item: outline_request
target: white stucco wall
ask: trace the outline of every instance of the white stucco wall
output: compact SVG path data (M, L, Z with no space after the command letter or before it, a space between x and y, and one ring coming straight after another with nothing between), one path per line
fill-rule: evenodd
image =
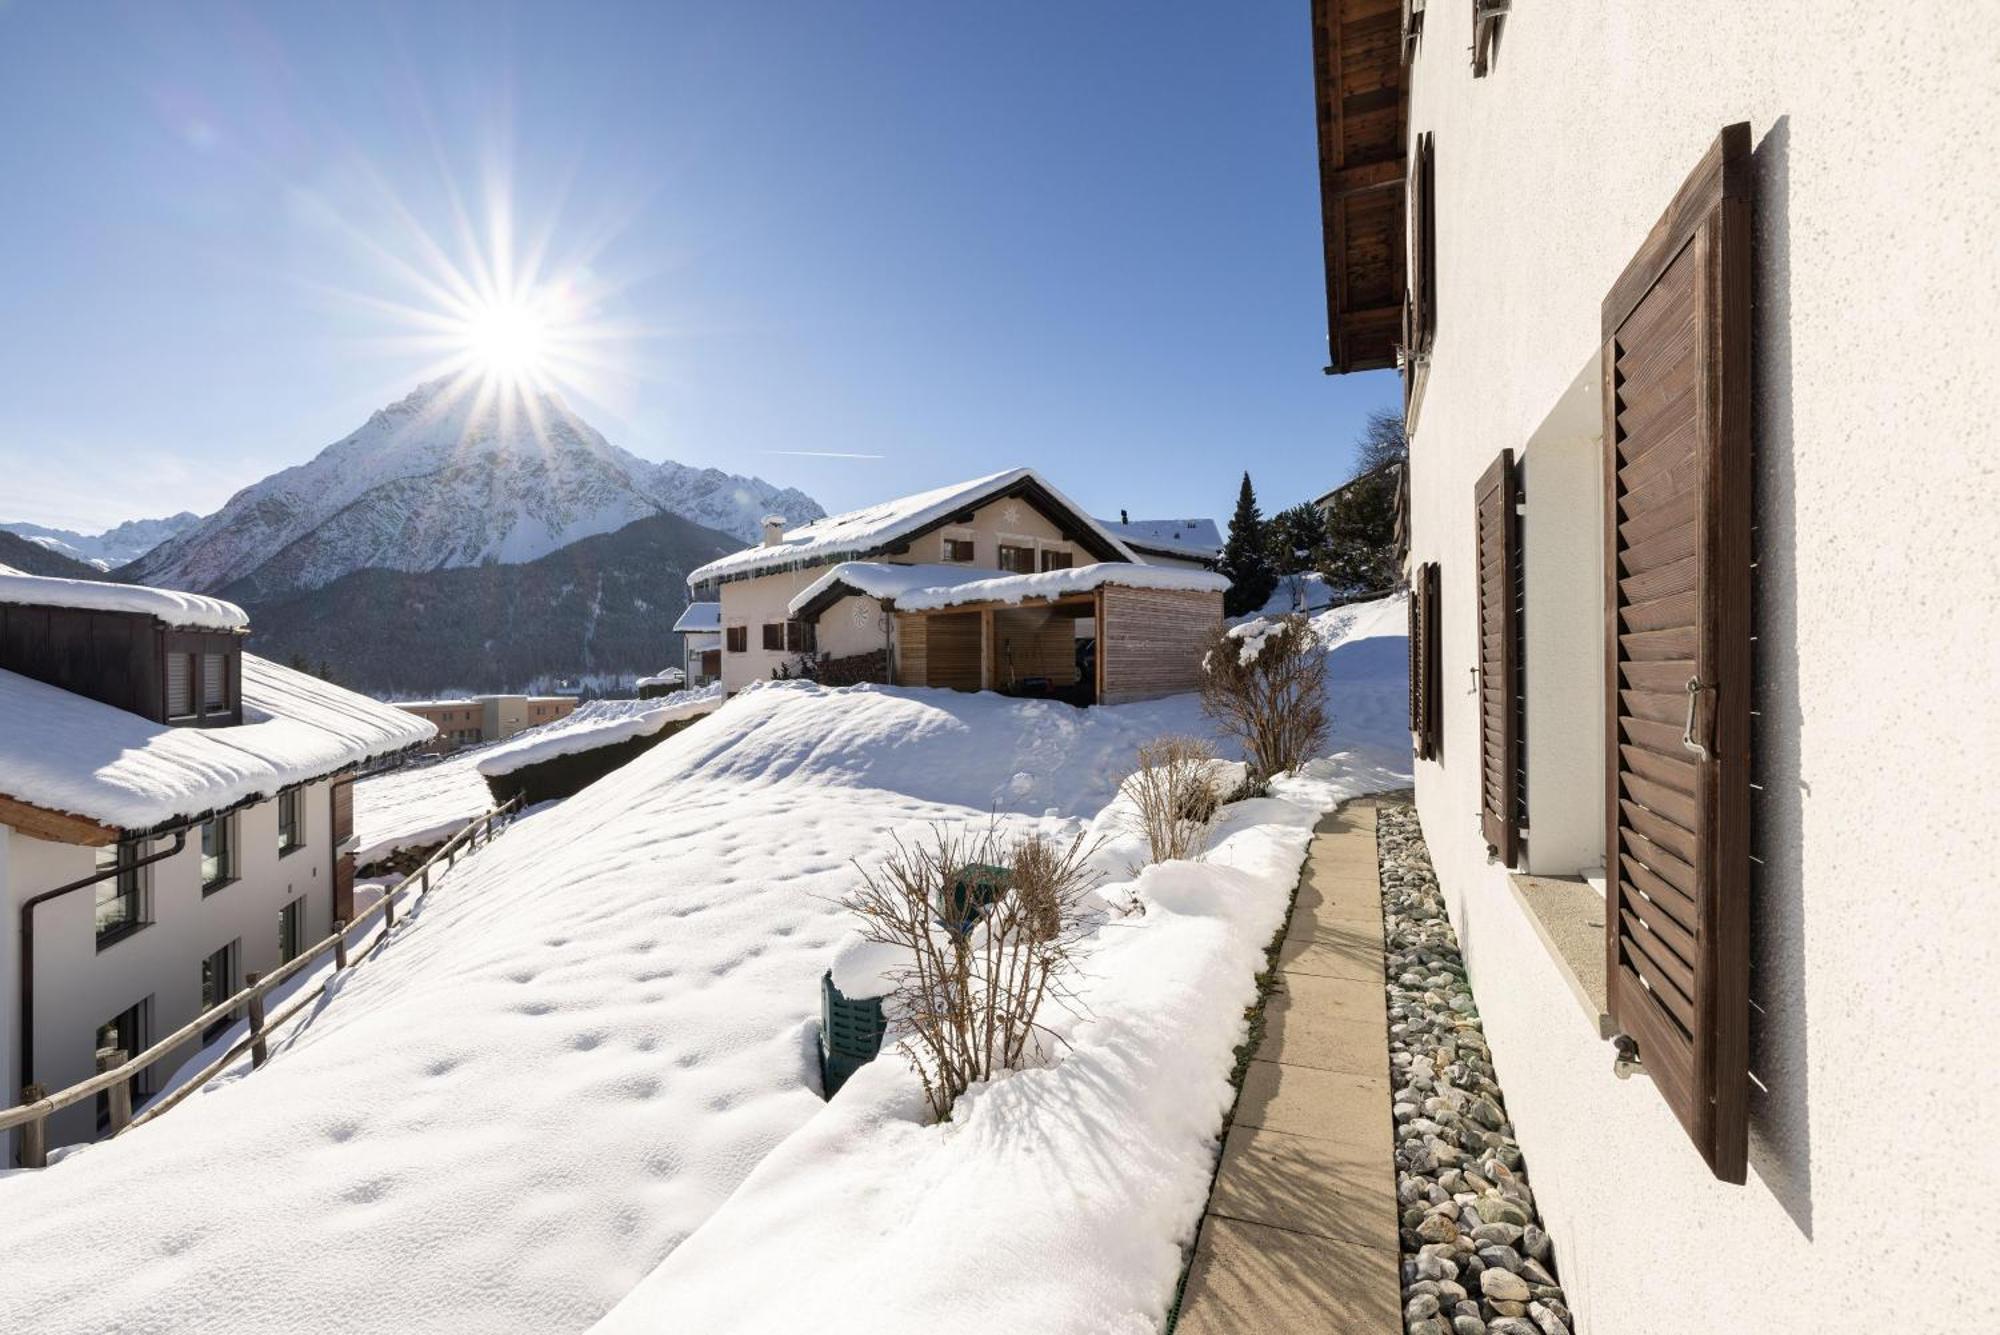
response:
M998 547L1003 543L1031 547L1038 567L1042 550L1069 552L1076 564L1086 563L1092 558L1062 537L1057 527L1026 502L1003 500L974 509L970 523L950 525L913 541L906 553L868 558L899 564L943 563L946 538L970 538L976 548L971 566L998 571ZM728 692L739 690L753 681L769 678L775 668L794 659L795 655L762 649L762 625L786 620L789 601L825 573L827 565L727 582L720 587L723 625L747 627L747 652L723 654L723 681ZM882 648L880 626L871 627L854 617L853 599L845 599L821 618L821 650L838 656Z
M238 985L249 971L268 972L280 963L279 914L285 903L304 898L303 942L311 945L331 932L331 818L327 780L303 789L304 844L281 858L277 851L277 802L269 800L237 812L237 880L205 896L201 891L199 833L192 829L183 851L147 868L149 926L96 950L92 888L81 889L37 907L35 922L35 1038L33 1079L53 1091L94 1074L94 1029L138 1001L151 998L149 1044L200 1013L200 964L211 952L239 939ZM95 854L87 848L38 840L8 831L7 882L10 935L21 902L30 896L91 873ZM91 1138L95 1113L88 1101L49 1120L51 1145ZM10 1014L7 1028L9 1093L18 1093L20 1081L14 1039L18 1018ZM155 1085L172 1071L171 1061L154 1067ZM11 986L5 1006L15 1004Z
M1413 437L1412 559L1443 563L1444 762L1418 764L1418 806L1469 960L1506 1092L1583 1330L1598 1332L1956 1328L1969 1318L1960 1266L1965 1214L2000 1195L2000 1160L1985 1143L2000 1118L2000 1068L1983 1046L1984 1024L1999 1010L2000 847L1990 769L2000 742L1994 645L2000 644L1992 390L2000 332L2000 100L1989 8L1936 2L1883 7L1699 0L1667 7L1555 1L1514 6L1490 78L1469 73L1470 6L1430 5L1414 78L1412 129L1436 132L1438 335ZM1601 299L1721 126L1748 119L1755 148L1759 731L1750 1182L1717 1184L1648 1080L1613 1080L1610 1051L1566 988L1477 836L1471 485L1501 447L1524 450L1598 349ZM1529 613L1531 674L1602 657L1602 616ZM1530 606L1538 596L1534 531L1563 522L1535 459L1527 458ZM1531 793L1549 779L1530 724Z

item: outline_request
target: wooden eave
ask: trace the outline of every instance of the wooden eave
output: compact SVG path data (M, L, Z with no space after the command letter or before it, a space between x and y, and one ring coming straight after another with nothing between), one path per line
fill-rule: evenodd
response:
M96 847L108 846L120 841L121 830L78 816L46 808L0 794L0 823L32 838L69 844Z
M1406 173L1407 89L1400 0L1312 0L1312 26L1329 342L1328 374L1395 367L1406 278L1404 191Z

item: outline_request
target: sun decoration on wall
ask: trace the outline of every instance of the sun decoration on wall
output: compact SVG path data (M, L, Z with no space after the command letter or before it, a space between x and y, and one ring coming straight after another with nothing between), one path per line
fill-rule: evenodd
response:
M851 612L851 617L855 626L860 629L870 629L875 623L877 614L864 603L856 603Z
M1017 503L1010 502L1002 507L1001 514L1002 521L1011 525L1020 523L1021 509Z

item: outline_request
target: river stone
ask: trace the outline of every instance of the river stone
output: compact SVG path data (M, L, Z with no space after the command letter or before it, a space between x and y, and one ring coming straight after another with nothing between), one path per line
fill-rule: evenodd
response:
M1544 1335L1570 1335L1569 1325L1557 1316L1548 1304L1538 1301L1530 1304L1528 1312L1529 1316Z
M1489 1328L1484 1320L1476 1316L1460 1314L1452 1316L1452 1327L1453 1335L1487 1335Z
M1442 1214L1434 1213L1426 1216L1415 1226L1414 1231L1427 1242L1438 1243L1446 1243L1455 1240L1459 1234L1459 1230L1455 1222Z
M1404 1309L1404 1314L1407 1320L1413 1322L1420 1321L1436 1315L1440 1309L1438 1299L1433 1294L1419 1294L1409 1300Z
M1486 1223L1473 1230L1473 1237L1476 1244L1480 1246L1494 1245L1512 1247L1524 1237L1524 1231L1520 1226L1504 1223Z
M1524 1302L1531 1297L1531 1291L1527 1283L1509 1270L1490 1266L1480 1274L1479 1281L1481 1292L1487 1298L1494 1301Z

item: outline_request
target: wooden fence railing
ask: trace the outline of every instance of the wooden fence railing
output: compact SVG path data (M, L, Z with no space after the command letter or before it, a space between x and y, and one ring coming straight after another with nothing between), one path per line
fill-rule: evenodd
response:
M418 898L429 891L433 870L453 865L458 854L490 839L495 825L520 807L518 796L481 815L439 848L417 869L348 922L335 922L333 933L267 975L248 974L245 987L133 1057L113 1048L97 1053L98 1074L51 1094L35 1083L23 1088L21 1104L0 1112L0 1132L21 1128L20 1165L39 1169L47 1164L46 1118L101 1092L107 1094L110 1116L104 1140L163 1115L248 1050L255 1068L267 1062L269 1035L318 1000L322 989L307 989L272 1016L264 1012L269 994L331 951L337 973L365 960L387 935L395 920L397 895L406 890ZM240 1008L250 1023L245 1035L179 1087L153 1101L135 1118L131 1113L129 1080L218 1020L233 1019ZM362 946L354 960L349 959L348 933L380 915L384 928Z

